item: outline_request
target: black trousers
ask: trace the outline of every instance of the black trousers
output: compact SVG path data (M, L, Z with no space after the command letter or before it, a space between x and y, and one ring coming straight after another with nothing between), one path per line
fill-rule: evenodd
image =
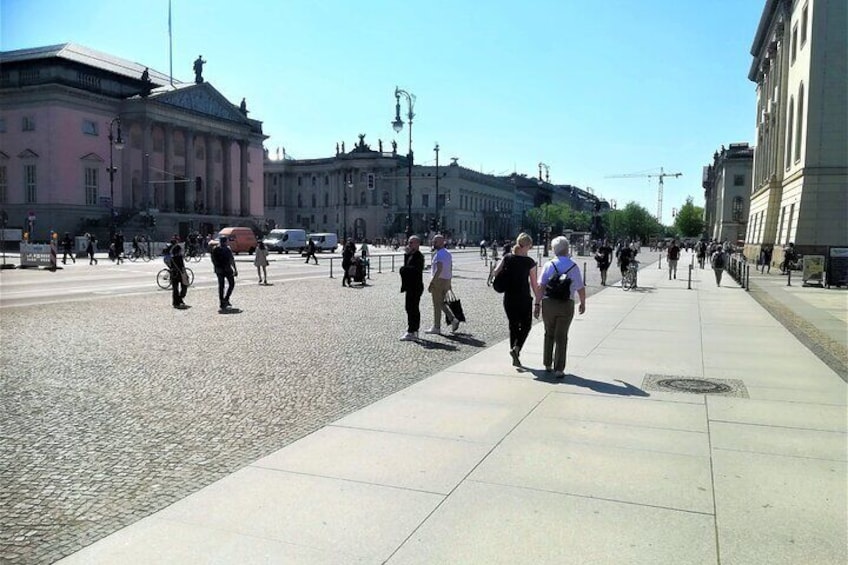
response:
M235 281L233 272L216 272L216 274L218 281L219 301L222 308L228 303L234 288ZM224 287L225 280L227 283L227 289L225 294Z
M408 325L406 331L410 333L419 331L420 327L421 314L420 313L420 300L423 293L423 286L421 290L409 290L405 291L405 308L407 315Z
M172 291L172 305L175 306L182 304L187 292L187 287L183 283L181 273L177 270L170 270L170 276Z
M533 299L528 295L515 295L505 294L503 304L509 323L510 343L510 347L515 347L522 348L528 336L532 326L532 313Z

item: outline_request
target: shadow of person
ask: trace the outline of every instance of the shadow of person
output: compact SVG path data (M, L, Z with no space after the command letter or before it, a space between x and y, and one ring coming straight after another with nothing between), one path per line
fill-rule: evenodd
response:
M457 333L455 334L449 334L443 336L447 339L458 343L475 347L486 347L486 342L480 340L475 338L468 334L462 333Z
M452 344L447 344L439 342L419 338L417 342L420 346L426 349L440 350L451 351L455 351L459 348Z
M611 383L587 379L571 374L566 374L564 378L559 380L564 384L568 384L588 388L593 391L605 394L627 396L650 397L649 393L624 381L615 379L615 382L623 384L621 386Z
M239 314L243 312L244 311L238 308L228 308L223 310L218 310L219 314Z

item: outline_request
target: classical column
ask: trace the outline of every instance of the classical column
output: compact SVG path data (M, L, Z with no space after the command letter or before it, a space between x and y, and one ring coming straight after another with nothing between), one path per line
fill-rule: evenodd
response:
M206 175L203 184L203 191L205 206L205 210L212 213L219 214L220 212L214 201L214 188L215 184L214 165L214 154L213 137L209 135L205 136L206 160Z
M183 133L185 144L185 177L187 182L181 183L179 190L185 190L187 193L195 191L195 179L196 175L195 170L195 131L186 128ZM194 211L190 207L189 212ZM188 203L188 198L186 197L186 203Z
M140 207L141 203L132 201L132 159L134 148L132 144L132 130L133 122L124 122L123 128L125 145L123 150L116 152L119 154L118 159L120 162L119 169L116 174L116 182L119 178L120 184L120 191L121 197L120 208L127 209Z
M175 188L173 170L174 170L173 163L173 127L169 124L165 124L163 128L164 132L164 174L165 210L175 210Z
M223 215L229 215L233 213L232 190L232 177L231 152L232 138L221 137L222 151L223 177L222 188L222 199Z
M240 156L240 179L239 202L238 208L241 216L250 216L250 199L248 177L248 158L249 142L246 140L239 140Z
M181 183L181 186L177 187L177 190L182 190L184 195L185 212L191 214L195 213L196 176L195 173L194 161L196 157L194 151L197 150L193 141L191 145L192 152L189 156L187 152L186 159L186 182ZM188 167L189 157L192 163L192 170L190 176L189 174Z
M141 192L143 195L143 206L149 208L154 206L153 191L153 187L150 176L150 156L152 149L152 121L148 119L144 119L142 123L142 183Z

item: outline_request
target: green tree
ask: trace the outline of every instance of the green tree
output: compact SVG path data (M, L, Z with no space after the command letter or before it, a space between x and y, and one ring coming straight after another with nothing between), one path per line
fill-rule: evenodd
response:
M705 225L703 220L704 208L693 205L693 199L690 195L686 200L686 203L680 208L675 219L674 226L681 237L699 237L703 234Z
M651 237L655 237L663 233L665 229L651 214L647 209L634 202L630 202L622 210L610 210L603 219L604 226L611 239L637 239L646 243Z

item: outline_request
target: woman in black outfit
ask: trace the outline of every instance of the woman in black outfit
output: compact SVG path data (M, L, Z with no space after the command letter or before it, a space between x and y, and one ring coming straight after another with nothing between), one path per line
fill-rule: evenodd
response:
M506 254L493 273L495 277L504 269L508 280L504 294L503 305L509 322L510 342L510 352L513 366L521 366L519 355L532 326L532 320L534 297L536 302L541 302L541 291L537 282L537 264L528 254L533 245L532 237L525 233L520 233L511 254Z
M342 251L342 263L343 275L342 286L351 286L352 278L350 274L350 268L353 264L353 260L356 250L355 244L352 239L348 239L344 245Z

